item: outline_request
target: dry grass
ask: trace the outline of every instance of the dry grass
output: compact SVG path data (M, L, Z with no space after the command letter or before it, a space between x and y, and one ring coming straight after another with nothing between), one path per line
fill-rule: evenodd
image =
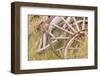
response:
M67 52L67 55L69 59L75 59L79 58L77 59L82 58L87 58L88 54L88 45L87 41L88 41L86 37L83 37L80 42L82 42L80 44L80 48L82 49L75 51L71 50Z
M59 57L55 56L55 54L50 49L47 49L47 51L43 52L42 54L38 54L36 52L37 51L38 45L39 44L39 38L40 38L41 34L40 34L40 31L35 30L38 28L38 26L42 21L47 19L47 16L41 16L38 18L38 17L35 17L30 15L28 16L29 24L28 25L29 27L28 27L28 60L43 60L43 59L46 60L47 59L48 60L48 59L57 59ZM49 51L48 51L49 50Z
M28 23L29 21L28 26L28 60L48 60L55 59L59 59L52 51L52 49L48 48L43 52L41 54L37 54L36 52L39 44L39 39L41 35L39 30L37 30L38 26L42 21L47 19L47 16L39 16L41 17L29 15L28 18ZM73 59L78 58L87 58L88 51L87 48L87 39L85 36L83 39L82 37L81 44L81 49L77 51L75 51L71 50L67 52L68 59L72 59L75 58ZM57 46L54 47L59 47L61 44L62 43L58 43ZM54 33L57 35L58 34L59 36L59 32L57 33L58 32Z

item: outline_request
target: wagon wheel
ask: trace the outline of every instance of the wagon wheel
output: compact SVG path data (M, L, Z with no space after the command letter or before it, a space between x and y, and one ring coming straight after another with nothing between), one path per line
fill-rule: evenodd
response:
M62 58L67 58L67 52L70 50L79 50L80 48L80 42L81 36L86 37L87 37L87 30L88 32L87 27L87 18L85 17L55 17L50 23L50 24L49 28L47 32L50 36L49 39L51 40L50 42L52 43L50 43L46 46L47 48L53 44L57 45L60 41L61 41L63 45L60 46L60 48L55 48L53 46L51 47L55 49L55 53L57 53L61 58L64 57ZM55 28L59 29L61 33L59 36L54 36L56 35L52 32L56 29ZM78 46L74 48L73 49L72 44L75 44L75 46ZM43 49L44 48L40 49L43 50Z

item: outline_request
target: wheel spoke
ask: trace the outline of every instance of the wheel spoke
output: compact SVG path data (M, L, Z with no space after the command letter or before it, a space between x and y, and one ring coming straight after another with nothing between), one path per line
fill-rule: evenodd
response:
M73 33L57 25L53 23L52 23L54 26L63 31L65 31L65 32L70 34L73 35Z
M43 37L41 36L39 41L39 45L38 49L41 49L42 45L42 43Z
M80 48L68 48L68 50L80 50Z
M76 30L72 27L73 26L69 24L67 20L65 20L62 16L61 18L65 23L66 24L72 29L72 31L76 33Z
M37 49L37 53L40 53L45 49L50 47L50 44L49 44L44 47L38 50ZM50 43L54 44L58 41L56 40L55 40Z
M43 47L47 46L46 45L46 33L44 33L43 36Z
M79 30L80 32L79 26L75 18L76 17L72 17L75 23L76 27L79 33Z
M53 38L50 39L57 39L55 40L59 39L63 40L68 39L70 38L68 37L57 37Z
M81 46L80 42L81 44L81 37L82 39L85 34L88 38L88 33L86 27L88 26L86 26L88 21L87 21L86 17L83 17L83 19L79 18L78 21L76 17L60 17L58 16L54 18L49 24L50 25L48 29L46 30L48 31L43 31L41 38L40 36L38 51L37 49L37 53L41 53L43 51L48 48L50 48L50 50L52 50L59 58L63 58L62 57L66 59L67 57L68 59L69 54L68 56L67 52L73 50L71 51L76 51L81 49L80 44ZM60 32L62 33L57 33L59 36L55 37L57 36L55 35L56 33L54 33L55 31L52 30L55 30L55 28L61 30L58 32ZM61 45L56 47L56 44L60 43L61 40L61 44L62 43L65 45ZM57 32L59 31L57 30L56 32ZM81 25L83 26L80 26Z
M82 30L86 29L85 28L85 18L84 16L83 21Z
M72 43L74 39L79 35L77 34L73 37L72 37L66 46L64 52L64 58L67 58L67 54L68 48Z

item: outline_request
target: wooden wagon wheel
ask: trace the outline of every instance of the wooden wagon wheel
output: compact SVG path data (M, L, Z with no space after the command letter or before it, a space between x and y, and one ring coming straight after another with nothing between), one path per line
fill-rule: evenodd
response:
M45 49L51 46L52 46L52 48L53 48L52 43L54 45L55 43L55 45L60 41L58 40L62 40L63 44L60 48L53 49L56 51L54 52L58 54L59 54L61 58L64 57L62 58L67 58L67 51L71 49L73 50L77 50L81 48L78 47L74 48L70 46L74 43L77 42L76 45L79 46L80 40L79 38L82 38L79 36L86 36L87 38L87 30L88 32L87 27L87 18L85 17L62 17L56 16L58 17L53 17L49 24L48 24L49 26L47 31L46 32L49 36L50 34L50 40L51 40L49 44L48 42L48 45L42 45L44 46L43 48L39 48L38 52L41 52ZM54 31L56 27L58 29L62 32L61 33L60 35L56 37L53 32L53 29ZM43 33L44 39L45 42L47 41L45 41L46 39L45 40L46 36L46 35L44 37L44 35ZM63 49L63 52L60 50ZM46 43L43 43L45 44L46 44Z
M72 26L76 26L72 28L75 29L74 34L75 35L71 35L73 36L68 40L64 49L64 58L67 58L67 52L70 50L75 50L73 51L78 50L80 49L80 45L82 44L80 44L82 36L87 38L87 30L88 32L87 27L87 19L84 17L83 17L81 22L80 19L78 21L77 18L73 17L72 16L73 22ZM74 48L70 45L74 44L77 46Z

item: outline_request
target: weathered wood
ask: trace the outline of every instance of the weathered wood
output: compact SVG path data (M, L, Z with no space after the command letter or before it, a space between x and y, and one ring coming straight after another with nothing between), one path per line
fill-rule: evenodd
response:
M43 33L43 47L47 46L46 45L46 41L47 41L46 37L46 33Z
M78 39L74 39L75 41L80 42L80 40Z
M52 40L48 39L48 43L49 43L52 50L51 50L57 57L62 58L58 53L57 51L56 53L54 46L53 47L54 44L50 41ZM58 41L58 40L57 39L57 41Z
M68 48L68 50L80 50L80 48Z
M85 31L85 35L87 36L88 39L88 32Z
M85 28L85 18L84 16L83 21L82 30L86 29Z
M86 31L80 31L80 34L85 34Z
M75 23L76 27L79 33L79 30L80 32L79 26L75 18L76 17L72 17Z
M45 49L50 47L50 44L46 45L46 46L42 48L37 50L37 53L39 53L43 51ZM56 40L55 40L50 43L54 44L58 41Z
M40 49L42 47L42 43L43 39L42 34L39 41L39 45L38 49Z
M50 32L48 32L49 35L54 38L55 36Z
M82 22L83 24L83 21L88 22L88 20L80 20L76 21L77 23L77 24ZM72 24L75 25L75 23Z
M52 32L53 28L56 28L51 24L53 23L57 24L62 20L58 17L54 17L52 21L50 22L48 31L51 32Z
M78 35L77 33L76 35L71 38L68 42L64 50L64 57L66 60L67 56L67 52L68 48L73 41Z
M59 50L64 49L64 47L62 47L57 49L55 50L57 51L61 51Z
M72 27L73 26L69 24L67 20L65 20L62 16L61 18L65 23L66 24L72 29L72 31L76 33L77 31Z
M50 39L57 39L55 40L60 39L69 39L69 37L55 37Z
M61 57L55 52L58 51L58 52L61 51L63 48L64 50L64 55L63 53L65 60L67 57L67 51L70 50L78 50L81 48L73 48L69 46L73 43L74 40L80 43L80 39L75 38L80 34L83 34L83 32L86 36L87 34L87 32L83 30L85 30L85 22L87 22L87 21L84 16L83 20L80 20L76 21L75 17L70 18L72 17L67 17L67 19L64 19L64 17L54 17L53 20L52 19L49 25L48 23L49 26L47 31L45 31L45 34L43 34L42 38L39 39L41 40L39 47L40 46L40 45L43 47L40 47L41 48L37 50L37 53L40 53L47 48L51 47L51 48L55 54L56 55L59 57ZM64 46L58 49L55 49L53 46L60 40L58 39L64 40L68 40L66 46L65 48ZM51 32L55 29L53 28L57 28L61 30L62 31L64 31L64 33L62 33L59 37L55 37L53 33ZM47 45L46 44L46 39L48 35L50 35L50 39L54 40L53 41L49 41ZM79 28L79 24L82 23L83 23L82 28L82 29ZM71 37L70 38L66 36L67 33L71 35ZM71 18L74 22L71 24L70 25L70 20ZM59 22L62 22L62 25L59 25ZM77 29L76 29L72 26L75 25ZM68 30L67 28L68 27L72 30ZM41 43L42 41L42 46L41 44Z
M73 35L73 33L61 27L60 27L57 25L53 23L52 22L53 26L54 26L63 31L65 31L65 32L70 34Z

